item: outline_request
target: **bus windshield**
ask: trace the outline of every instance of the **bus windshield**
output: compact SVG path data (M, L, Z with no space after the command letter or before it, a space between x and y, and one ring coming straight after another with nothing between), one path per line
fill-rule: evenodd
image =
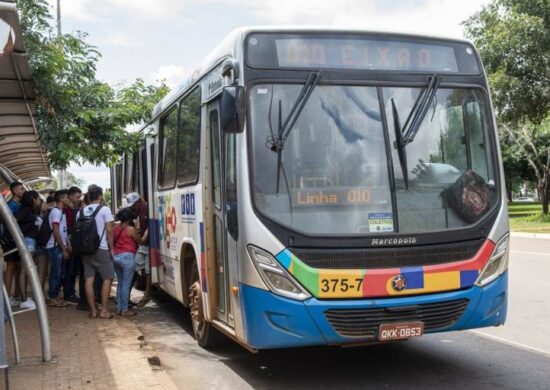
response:
M404 122L423 88L395 87L378 89L370 86L317 86L296 121L282 151L280 168L281 182L277 192L277 154L270 150L270 140L276 136L280 118L286 118L303 85L283 84L263 84L254 86L250 93L252 155L253 199L259 212L278 223L307 234L328 235L359 235L396 232L405 233L432 231L466 226L481 218L497 198L492 161L488 139L488 114L483 93L479 90L470 88L439 88L419 128L414 141L406 145L405 155L408 180L404 180L402 166L398 153L393 113ZM451 206L447 195L467 173L473 173L488 194L482 210L473 218L467 218ZM382 125L384 115L388 124L387 132Z

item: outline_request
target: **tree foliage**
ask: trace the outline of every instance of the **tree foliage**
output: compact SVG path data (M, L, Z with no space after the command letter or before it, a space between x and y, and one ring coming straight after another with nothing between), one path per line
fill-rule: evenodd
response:
M64 169L72 162L89 162L93 164L103 163L110 165L116 161L122 153L132 151L138 144L142 134L126 132L126 127L144 122L149 119L153 106L169 91L166 85L152 86L139 79L129 85L117 88L96 79L97 63L101 56L97 49L86 42L86 34L81 32L66 34L56 37L52 25L52 16L45 0L17 0L26 48L29 55L29 63L37 96L36 103L36 121L40 138L48 154L48 159L53 169Z
M550 29L550 0L493 0L490 4L464 22L468 36L473 39L482 57L490 83L503 143L503 153L507 175L516 174L527 164L536 180L539 197L543 204L543 212L548 214L548 203L550 192Z

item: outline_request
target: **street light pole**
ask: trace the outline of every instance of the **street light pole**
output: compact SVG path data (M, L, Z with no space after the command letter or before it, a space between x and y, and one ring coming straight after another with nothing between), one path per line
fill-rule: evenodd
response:
M61 0L57 0L57 17L56 21L57 33L58 45L62 46L61 45L61 37L62 33L61 22ZM64 189L65 187L65 183L66 171L65 169L61 169L58 174L58 189Z
M61 35L61 12L60 1L62 0L57 0L57 31L58 39L60 39Z

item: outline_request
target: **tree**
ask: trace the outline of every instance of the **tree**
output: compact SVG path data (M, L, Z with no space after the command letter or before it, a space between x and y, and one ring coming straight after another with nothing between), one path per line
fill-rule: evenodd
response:
M548 214L550 189L550 141L549 132L550 120L550 42L550 0L494 0L490 4L464 22L468 36L473 39L480 52L488 75L501 132L501 137L510 142L504 150L513 154L520 154L528 164L537 180L537 187L544 214Z
M55 169L64 169L72 162L89 162L93 164L103 163L110 165L118 160L119 156L135 149L143 135L138 133L128 133L125 129L129 125L142 123L149 118L153 107L169 90L164 83L159 86L146 85L140 78L130 85L114 89L109 85L96 79L96 65L101 55L96 48L86 43L86 33L78 32L55 37L52 26L52 16L45 0L17 0L24 40L29 57L29 64L36 92L36 120L39 137L46 150L51 167Z

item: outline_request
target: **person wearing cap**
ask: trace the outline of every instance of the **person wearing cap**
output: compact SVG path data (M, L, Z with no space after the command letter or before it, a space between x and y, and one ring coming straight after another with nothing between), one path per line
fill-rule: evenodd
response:
M138 220L138 233L141 238L142 244L138 248L135 258L136 272L140 272L145 274L146 282L146 287L144 295L138 304L138 307L142 307L150 301L150 290L151 282L149 256L149 234L148 230L149 222L148 203L136 192L126 194L126 206L133 211L134 215ZM129 289L132 290L133 282Z

